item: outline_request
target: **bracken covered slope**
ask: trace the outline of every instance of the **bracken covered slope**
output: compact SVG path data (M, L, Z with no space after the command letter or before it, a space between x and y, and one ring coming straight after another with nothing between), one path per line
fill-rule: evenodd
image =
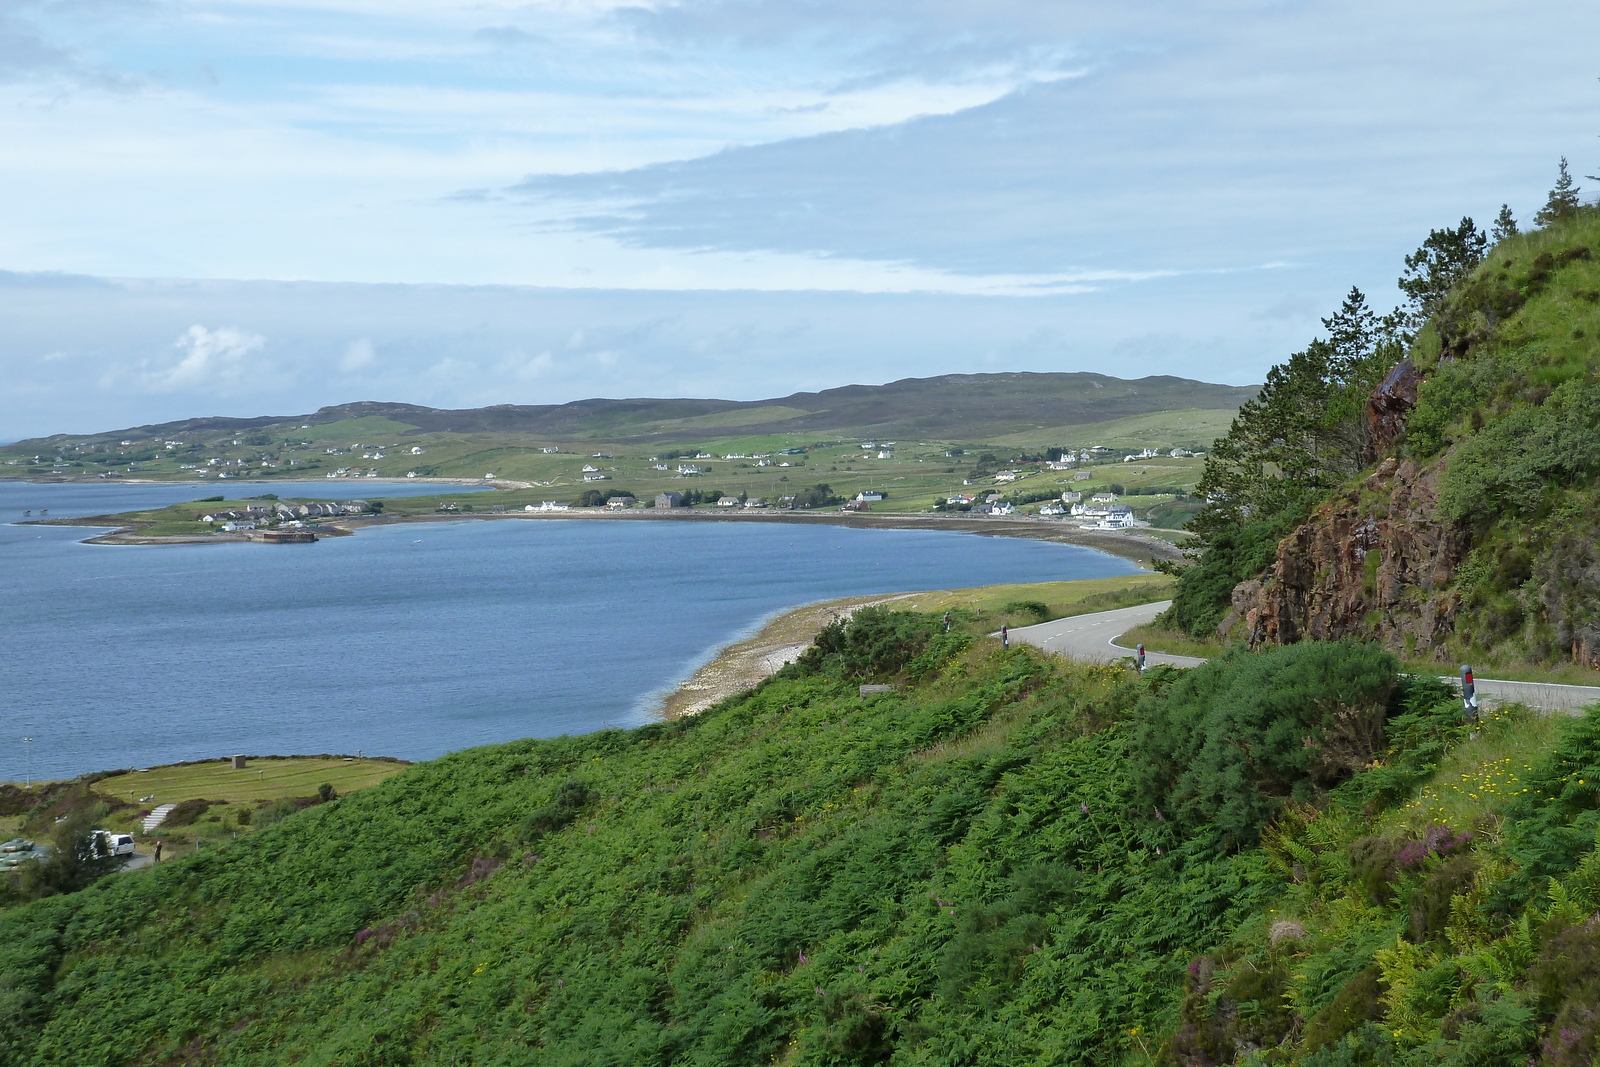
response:
M800 663L752 692L677 724L475 749L411 767L380 785L307 810L228 846L0 911L0 1062L17 1067L137 1064L962 1065L1478 1064L1588 1064L1600 1039L1600 867L1596 866L1600 716L1564 732L1513 711L1469 734L1447 689L1398 675L1395 658L1369 647L1314 642L1222 657L1192 672L1067 665L1027 649L1001 650L962 615L948 635L937 617L870 610L826 631ZM891 694L859 696L861 681L892 681Z

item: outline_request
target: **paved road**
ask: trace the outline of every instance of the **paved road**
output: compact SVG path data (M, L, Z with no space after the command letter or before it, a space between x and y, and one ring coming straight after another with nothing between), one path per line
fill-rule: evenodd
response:
M1130 629L1147 623L1170 605L1170 600L1135 607L1071 617L1010 630L1012 640L1026 643L1082 661L1108 662L1132 655L1133 649L1115 643L1117 638ZM1480 677L1474 683L1481 703L1521 702L1538 709L1574 713L1591 704L1600 703L1600 687L1488 679ZM1166 664L1182 667L1198 666L1204 659L1147 652L1147 664ZM1456 682L1456 677L1444 677L1445 681Z
M1132 628L1148 623L1171 604L1169 600L1134 607L1076 616L1010 630L1010 638L1082 661L1107 662L1133 655L1133 649L1114 644L1115 639ZM1205 661L1199 658L1147 652L1147 664L1166 664L1183 667L1197 666Z

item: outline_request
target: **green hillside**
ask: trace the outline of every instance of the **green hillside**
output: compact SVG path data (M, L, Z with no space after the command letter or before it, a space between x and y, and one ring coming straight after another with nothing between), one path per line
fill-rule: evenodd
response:
M1371 315L1358 291L1325 323L1328 334L1277 368L1210 453L1198 490L1211 501L1192 526L1201 535L1197 564L1186 572L1169 624L1193 636L1274 641L1353 636L1376 639L1411 660L1600 671L1600 258L1600 210L1553 196L1540 228L1490 241L1468 221L1435 234L1408 262L1401 284L1411 300L1385 322Z
M27 478L261 479L434 477L507 480L566 485L581 483L582 467L595 457L618 461L597 466L663 487L677 476L675 462L657 471L658 461L788 451L769 465L843 461L847 471L856 459L887 477L927 476L929 464L954 468L991 449L1000 463L1065 447L1115 450L1204 449L1253 390L1161 376L1129 381L1094 374L1015 373L909 379L881 386L852 386L764 401L600 399L548 406L507 405L456 411L387 403L358 403L326 408L308 416L197 419L86 435L58 435L0 447L0 471ZM751 489L776 493L783 473L753 460L738 465Z
M825 632L805 659L755 690L678 724L481 748L420 765L219 848L0 912L0 1061L9 1064L977 1064L1464 1063L1589 1063L1600 1009L1589 914L1600 902L1594 846L1600 803L1600 713L1565 730L1509 710L1469 737L1447 689L1397 677L1393 657L1362 647L1310 643L1142 679L1125 667L1076 666L979 636L967 615L946 635L936 617L875 610ZM864 681L892 682L890 694L857 695Z

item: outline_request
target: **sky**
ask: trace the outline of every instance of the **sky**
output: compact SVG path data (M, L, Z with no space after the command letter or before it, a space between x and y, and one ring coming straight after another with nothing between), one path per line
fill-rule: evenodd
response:
M751 399L851 383L984 370L1092 370L1128 378L1160 373L1245 385L1309 340L1352 284L1389 307L1402 258L1433 229L1470 215L1486 225L1504 201L1524 220L1542 203L1563 155L1577 174L1600 173L1600 8L1587 1L1304 0L681 0L677 2L360 0L0 0L0 439L109 429L199 415L295 414L363 398L453 407L645 395Z

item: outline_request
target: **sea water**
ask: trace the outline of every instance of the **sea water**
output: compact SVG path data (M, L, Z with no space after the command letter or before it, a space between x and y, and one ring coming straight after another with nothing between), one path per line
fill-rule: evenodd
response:
M94 547L85 528L0 524L0 780L64 777L97 770L230 755L357 753L423 759L477 744L640 724L650 718L661 695L776 610L822 599L868 593L1101 577L1136 572L1135 564L1091 549L1032 540L941 531L864 529L818 524L469 519L379 526L309 545L216 544ZM79 516L159 506L216 492L215 487L0 483L0 522L17 523L24 508ZM286 495L342 497L345 486L276 484L247 488ZM439 486L361 485L363 497L438 492Z

